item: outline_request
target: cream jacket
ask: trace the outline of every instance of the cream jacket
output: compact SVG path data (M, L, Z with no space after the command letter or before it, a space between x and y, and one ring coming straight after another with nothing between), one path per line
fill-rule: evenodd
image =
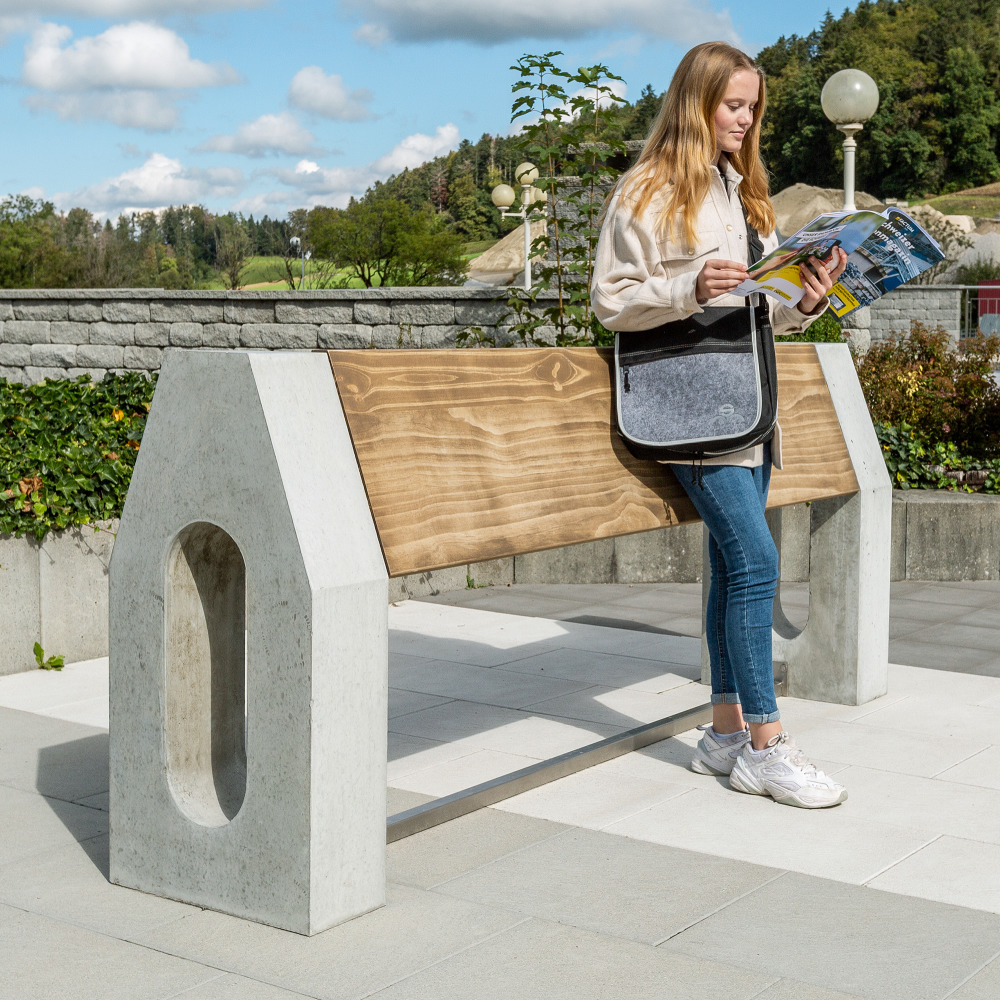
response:
M709 258L748 261L747 230L737 190L743 177L722 157L729 193L717 171L696 219L696 244L690 247L682 231L673 230L669 239L654 228L663 200L655 195L643 216L636 218L617 191L610 202L598 244L591 288L592 303L596 316L609 331L624 332L645 330L704 311L696 299L696 277ZM823 304L814 315L807 316L768 297L773 329L776 336L804 330L825 308ZM763 444L719 458L704 459L706 465L760 466L763 462ZM727 294L709 300L705 306L745 305L746 299ZM781 432L778 426L771 444L774 467L781 469ZM778 242L774 232L762 238L765 254L776 248Z

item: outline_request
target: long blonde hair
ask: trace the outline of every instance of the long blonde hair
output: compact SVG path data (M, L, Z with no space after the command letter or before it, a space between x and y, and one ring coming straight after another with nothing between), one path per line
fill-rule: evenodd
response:
M645 211L656 192L666 191L665 205L656 223L668 237L679 220L689 245L696 242L694 225L699 209L710 188L717 153L714 115L723 101L733 73L747 69L759 78L759 96L751 127L745 134L740 151L726 154L734 168L744 177L739 191L750 222L764 236L774 231L775 216L768 192L768 176L759 154L761 123L766 105L766 86L763 72L746 54L722 41L699 44L686 53L676 70L638 161L623 177L620 186L637 217Z

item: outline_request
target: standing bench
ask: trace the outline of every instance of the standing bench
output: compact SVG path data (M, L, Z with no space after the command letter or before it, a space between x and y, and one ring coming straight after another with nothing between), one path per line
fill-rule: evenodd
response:
M384 903L388 578L697 521L697 516L669 469L627 453L613 428L610 351L554 348L489 351L167 352L113 553L110 575L111 765L111 878L113 882L311 935ZM886 691L891 487L846 345L779 345L780 408L786 469L772 476L770 507L814 500L809 622L800 632L778 615L775 649L790 695L858 705ZM389 840L692 726L706 716L704 710L643 727L514 776L507 788L484 787L390 819Z

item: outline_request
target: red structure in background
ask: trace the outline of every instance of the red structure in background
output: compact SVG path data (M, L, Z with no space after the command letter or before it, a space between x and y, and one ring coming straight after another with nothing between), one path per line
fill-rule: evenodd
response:
M977 302L978 322L978 328L983 334L990 335L1000 334L1000 280L992 279L978 282Z
M1000 280L992 279L978 282L979 289L978 294L978 310L980 316L1000 314Z

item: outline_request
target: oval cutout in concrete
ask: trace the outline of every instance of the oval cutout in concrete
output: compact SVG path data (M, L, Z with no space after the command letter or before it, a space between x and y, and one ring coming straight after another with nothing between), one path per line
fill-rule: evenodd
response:
M167 560L165 624L166 692L165 747L169 786L179 808L193 821L206 826L224 826L238 814L246 794L246 577L244 560L233 538L217 525L197 521L181 530L172 544Z

